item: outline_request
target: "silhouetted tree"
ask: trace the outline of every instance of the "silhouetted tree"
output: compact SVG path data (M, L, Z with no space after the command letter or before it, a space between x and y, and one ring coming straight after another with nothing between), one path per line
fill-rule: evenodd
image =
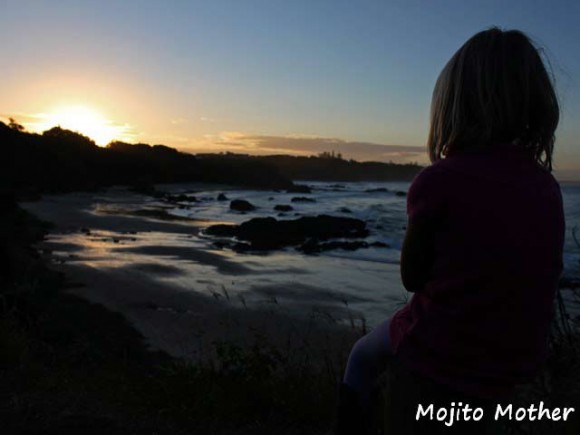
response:
M225 183L258 188L289 189L292 185L292 180L409 180L422 168L417 165L400 165L372 162L345 161L339 152L323 152L319 156L301 157L284 155L264 156L253 156L235 153L205 154L192 155L163 145L131 144L113 140L106 148L98 147L93 140L79 133L58 127L45 131L42 135L25 132L16 121L12 120L10 125L0 122L0 142L2 157L0 161L0 189L31 197L44 192L56 193L83 190L93 190L116 184L151 186L161 183L188 182L195 181Z
M335 153L335 151L333 149L331 152L327 152L327 151L322 152L317 155L318 158L327 159L331 159L342 160L343 158L341 153Z
M25 131L25 127L21 124L17 122L14 118L10 117L8 126L13 130L20 132L21 132Z
M73 144L80 146L84 146L95 147L96 145L94 141L88 137L80 133L65 129L61 128L59 125L48 130L44 131L42 135L47 138L60 141L64 143Z

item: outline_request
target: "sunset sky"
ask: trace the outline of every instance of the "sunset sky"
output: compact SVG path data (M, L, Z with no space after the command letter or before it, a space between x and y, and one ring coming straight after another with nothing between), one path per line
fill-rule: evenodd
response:
M443 65L469 36L492 25L523 30L546 49L553 66L562 105L562 120L557 135L555 166L562 178L580 175L580 1L417 1L269 0L67 1L3 0L0 16L1 79L0 86L0 119L13 117L31 131L41 131L58 124L91 136L102 146L112 139L170 145L192 153L229 151L259 154L285 153L307 155L333 150L358 160L426 161L424 150L432 88Z

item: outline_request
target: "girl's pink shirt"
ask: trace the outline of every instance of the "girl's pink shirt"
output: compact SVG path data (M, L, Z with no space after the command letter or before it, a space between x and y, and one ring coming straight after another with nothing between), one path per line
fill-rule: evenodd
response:
M415 293L409 303L392 317L390 330L391 350L413 370L434 380L460 391L477 396L493 398L508 395L516 384L527 381L537 373L546 357L548 336L553 313L554 299L562 269L562 256L565 228L562 199L559 185L550 173L538 165L528 152L510 145L498 145L487 150L471 154L460 154L440 160L420 172L413 181L407 197L407 212L410 223L417 219L431 219L435 227L434 242L435 258L427 284L421 292Z

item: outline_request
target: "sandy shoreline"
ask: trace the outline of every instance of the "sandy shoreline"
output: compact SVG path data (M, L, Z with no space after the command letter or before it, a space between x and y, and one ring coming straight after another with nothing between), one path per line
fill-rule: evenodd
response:
M39 247L52 262L53 267L65 273L71 285L70 292L123 314L145 338L151 348L166 351L171 355L193 361L203 360L212 357L217 343L235 343L248 345L257 340L281 347L290 355L306 356L315 360L331 357L340 365L353 341L360 335L362 322L358 313L350 308L344 295L309 283L303 262L301 266L276 269L275 258L264 257L264 262L271 261L272 265L257 271L252 265L254 260L237 261L230 253L208 251L195 243L195 236L204 224L193 221L169 222L137 216L98 213L98 204L104 201L122 204L140 197L119 190L105 195L81 193L47 197L40 201L26 203L22 206L42 219L55 223L56 228ZM252 293L236 292L236 283L245 279L251 280ZM281 273L297 277L296 281L284 284L274 278ZM223 186L202 185L199 190L224 191ZM292 301L292 306L285 304L285 298Z

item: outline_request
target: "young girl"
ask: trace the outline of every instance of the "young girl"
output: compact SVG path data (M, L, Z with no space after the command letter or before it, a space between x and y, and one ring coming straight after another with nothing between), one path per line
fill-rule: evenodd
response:
M358 341L352 349L340 393L338 433L364 433L364 412L368 405L373 384L388 357L392 356L412 372L445 388L474 398L495 399L508 396L517 384L528 381L539 371L547 353L547 341L553 313L553 301L562 269L564 226L562 200L559 186L551 174L554 134L559 118L559 107L550 77L537 50L523 32L492 28L472 36L452 57L439 76L433 93L428 149L432 164L415 176L407 197L408 224L401 254L401 276L405 288L414 294L409 303L369 334Z

